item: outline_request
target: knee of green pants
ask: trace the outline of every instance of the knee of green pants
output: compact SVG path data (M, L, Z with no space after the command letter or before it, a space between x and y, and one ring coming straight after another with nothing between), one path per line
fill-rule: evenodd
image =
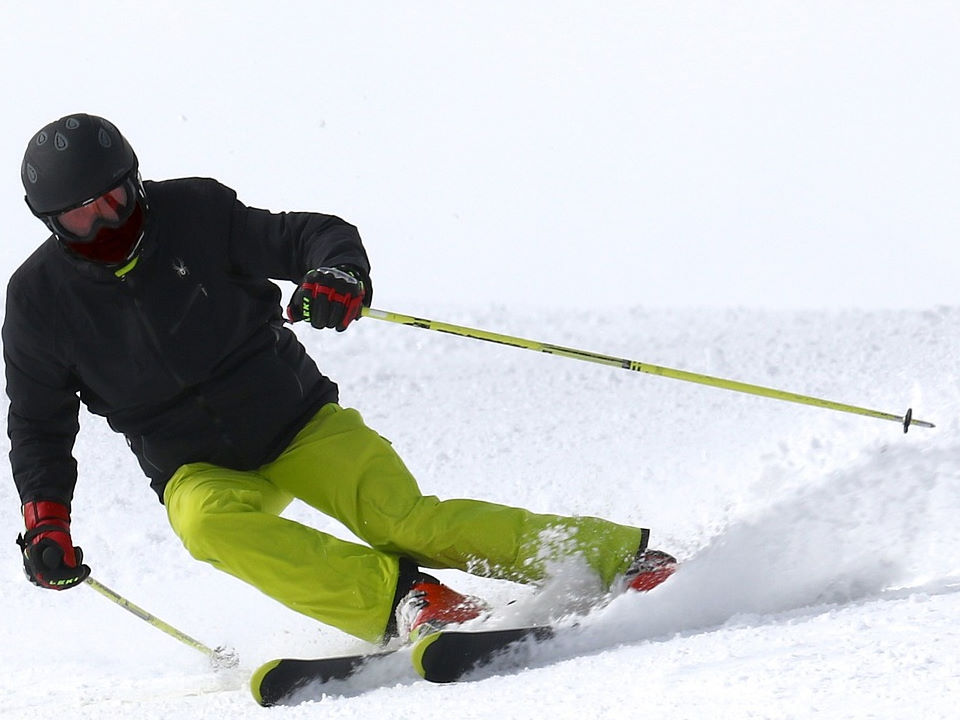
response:
M260 512L278 516L292 501L292 496L278 488L265 478L254 472L237 471L206 463L192 463L180 467L170 480L164 491L164 503L171 526L195 558L208 560L207 554L198 547L209 534L207 528L210 518L228 513Z
M164 496L170 523L191 555L253 586L289 608L370 642L380 639L386 627L396 587L398 571L396 558L324 534L307 526L278 517L292 497L255 472L238 472L203 463L182 466L168 484Z
M356 410L328 404L318 412L277 459L260 468L261 472L279 487L323 513L336 519L361 539L377 547L378 517L391 515L390 508L410 507L422 495L416 481L390 443L375 431L365 425L361 416Z

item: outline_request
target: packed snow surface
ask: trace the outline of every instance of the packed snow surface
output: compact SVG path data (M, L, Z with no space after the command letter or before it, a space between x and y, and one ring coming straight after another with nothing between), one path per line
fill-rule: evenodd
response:
M23 524L8 466L0 472L0 687L2 720L125 718L530 718L953 718L960 703L960 385L958 70L960 6L936 0L885 2L492 0L376 2L211 0L141 3L101 0L93 12L87 3L3 3L0 49L3 100L0 188L4 211L0 274L6 278L44 237L24 205L17 171L26 141L41 125L74 111L110 117L134 144L146 179L196 175L219 178L254 207L335 212L359 226L372 259L378 307L844 402L937 423L904 434L896 423L771 400L363 319L346 333L296 331L324 371L340 383L342 399L392 442L430 494L481 498L550 512L598 515L651 528L653 545L678 555L682 571L647 596L621 597L523 660L528 669L483 672L453 687L418 681L404 655L310 703L267 711L255 705L246 687L248 674L267 658L361 652L364 644L292 613L249 587L187 557L127 448L100 418L83 415L73 529L98 580L202 643L234 647L242 662L237 670L214 672L198 653L84 587L56 594L25 583L13 539ZM541 592L448 571L443 580L502 606L500 624L566 617L585 579L574 559ZM287 515L340 535L339 524L295 503Z
M484 673L453 688L418 681L403 656L380 673L361 676L314 703L273 710L280 717L415 717L421 707L440 717L583 718L635 711L636 706L662 717L922 717L949 717L960 696L960 559L960 453L956 361L960 347L960 310L946 307L923 312L644 311L562 313L438 308L443 318L645 361L757 382L900 413L909 406L938 428L903 430L895 423L784 403L365 319L343 334L297 330L314 357L341 383L343 401L364 411L367 422L390 438L430 494L484 498L545 511L599 515L653 529L653 545L674 552L684 564L674 579L645 596L625 596L581 620L578 628L527 658L525 672ZM364 644L298 616L231 578L190 559L172 534L124 444L98 419L85 416L77 454L82 473L74 505L74 532L99 580L207 645L230 645L241 656L240 670L212 672L205 658L85 588L56 594L27 585L13 556L0 577L5 610L0 636L6 718L30 718L53 705L63 717L236 718L260 716L246 688L246 675L261 662L279 655L306 656L363 651ZM542 592L447 571L443 580L500 604L516 600L497 620L503 624L563 615L583 578L574 561ZM339 525L300 504L287 514L344 537ZM17 527L16 501L10 481L0 487L4 527Z

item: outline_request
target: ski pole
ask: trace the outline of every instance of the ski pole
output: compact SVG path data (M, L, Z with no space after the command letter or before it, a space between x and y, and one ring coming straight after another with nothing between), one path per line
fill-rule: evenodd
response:
M143 609L102 584L92 577L87 577L85 583L94 590L141 619L158 629L200 652L208 656L212 666L216 669L236 667L239 663L239 658L234 651L221 646L214 649L210 648Z
M594 363L700 384L753 395L897 422L901 424L905 432L913 425L930 428L935 427L933 423L913 418L911 408L902 416L781 390L656 365L492 332L371 308L363 308L361 315L379 320L431 330Z

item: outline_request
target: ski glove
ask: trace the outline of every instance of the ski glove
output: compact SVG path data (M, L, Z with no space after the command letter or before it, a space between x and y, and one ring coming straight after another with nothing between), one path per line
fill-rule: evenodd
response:
M318 268L307 273L294 293L287 308L287 315L290 322L307 321L315 328L336 328L338 332L345 330L350 323L359 317L366 293L361 271L348 266Z
M83 582L90 575L90 568L82 563L82 549L73 545L70 533L70 512L66 505L55 501L27 502L23 507L26 533L17 537L17 542L22 550L25 574L29 580L40 587L58 590L69 589Z

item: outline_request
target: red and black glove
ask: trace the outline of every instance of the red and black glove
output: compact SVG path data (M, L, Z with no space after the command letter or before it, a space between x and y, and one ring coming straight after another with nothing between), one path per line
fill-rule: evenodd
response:
M307 273L294 293L287 308L287 315L290 322L307 321L315 328L336 328L338 332L345 330L349 324L360 316L366 293L365 287L361 274L357 269L345 266L335 267L325 267L312 270Z
M82 549L73 545L70 533L70 511L64 504L54 501L27 502L23 507L26 532L16 539L23 553L24 571L29 580L40 587L58 590L68 589L82 583L90 574L90 568L82 563Z

